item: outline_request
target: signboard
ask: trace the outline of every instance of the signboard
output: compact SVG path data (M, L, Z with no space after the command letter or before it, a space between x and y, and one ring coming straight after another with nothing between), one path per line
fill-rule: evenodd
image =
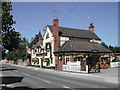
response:
M67 62L67 65L72 66L80 66L80 61L76 61L78 62Z

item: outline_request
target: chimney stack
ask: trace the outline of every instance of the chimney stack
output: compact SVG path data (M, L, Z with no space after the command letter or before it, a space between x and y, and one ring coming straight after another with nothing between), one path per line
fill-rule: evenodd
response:
M38 39L38 41L43 40L42 35L40 35Z
M89 30L92 32L94 32L94 27L92 22L89 27Z
M58 19L54 19L53 22L53 30L54 42L54 51L56 51L59 47L59 25L58 27L59 20Z

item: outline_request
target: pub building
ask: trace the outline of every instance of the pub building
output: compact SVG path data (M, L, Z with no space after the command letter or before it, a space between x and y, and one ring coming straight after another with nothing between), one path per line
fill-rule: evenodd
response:
M110 56L112 52L101 44L101 40L95 33L95 32L93 24L92 22L87 30L79 29L64 27L59 26L59 20L55 18L54 20L53 18L53 25L47 25L44 31L43 39L40 35L41 38L35 46L36 46L36 48L33 48L32 51L33 52L31 57L38 58L39 62L42 62L42 66L41 63L38 63L42 69L43 66L47 68L54 68L61 71L67 71L80 72L84 72L89 73L90 71L91 70L95 68L96 64L100 63L99 64L102 69L106 63L107 67L110 67ZM40 47L38 49L39 50L44 49L42 53L44 54L42 56L41 52L34 53L36 52L34 52L37 47ZM39 45L39 42L43 42L41 43ZM106 55L108 57L103 57ZM48 63L45 64L45 61L46 62ZM42 45L44 48L41 47ZM44 66L43 64L44 63Z

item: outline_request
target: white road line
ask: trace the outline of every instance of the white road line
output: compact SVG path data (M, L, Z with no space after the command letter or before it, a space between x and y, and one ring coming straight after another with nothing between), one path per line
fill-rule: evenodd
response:
M63 88L69 88L71 87L63 86Z
M48 83L50 83L52 82L45 80L41 80L46 82Z
M26 67L30 69L34 67Z
M23 73L21 73L27 76L31 76L29 74Z
M37 77L33 77L39 80L41 80L48 83L52 83L51 82L44 79L41 79Z
M34 68L34 70L39 70L41 68Z
M11 84L10 84L6 86L12 88L15 86Z
M16 69L15 72L18 72Z

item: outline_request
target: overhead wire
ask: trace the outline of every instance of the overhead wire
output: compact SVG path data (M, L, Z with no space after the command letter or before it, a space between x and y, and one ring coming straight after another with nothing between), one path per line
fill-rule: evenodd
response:
M64 20L65 22L66 17L67 19L68 17L72 12L72 10L73 12L76 7L77 7L78 3L79 2L76 2L66 15L61 19L61 24Z

